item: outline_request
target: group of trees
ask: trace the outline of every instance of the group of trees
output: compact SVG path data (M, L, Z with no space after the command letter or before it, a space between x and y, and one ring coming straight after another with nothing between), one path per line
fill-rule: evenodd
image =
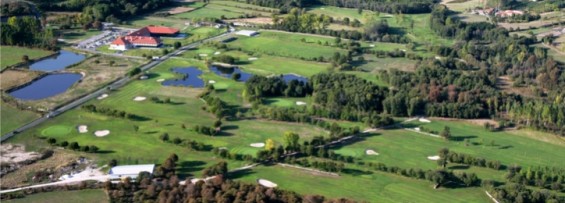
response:
M56 43L57 43L52 30L50 29L42 29L40 22L35 16L27 16L19 17L13 16L8 18L7 22L0 25L1 27L0 31L1 33L0 41L2 45L23 46L30 47L34 47L52 50L57 50Z
M82 12L83 15L89 16L95 20L114 22L119 22L119 19L142 14L156 10L156 9L171 5L172 0L94 0L90 1L78 0L73 0L62 2L58 0L31 0L37 4L39 8L45 11L67 11Z
M308 159L301 159L294 162L301 166L306 167L311 167L322 170L323 171L340 173L345 168L345 164L343 163L339 163L332 161L320 161L314 160L310 162Z
M444 148L440 150L440 159L438 162L438 164L445 166L447 162L463 164L475 166L482 167L490 168L496 170L501 170L506 169L506 165L505 167L500 161L486 160L483 158L474 157L474 156L466 154L457 153Z
M47 138L47 143L65 148L70 149L74 151L79 151L91 153L95 153L99 152L99 148L97 146L93 145L86 145L80 146L79 143L75 142L61 141L63 142L57 143L57 142L56 138Z
M530 167L524 170L519 167L514 167L513 170L509 170L505 178L510 182L531 186L534 186L539 188L553 190L557 192L563 192L565 189L565 170L557 168L543 167Z
M204 143L193 140L180 138L179 137L175 137L171 139L168 133L164 133L159 136L159 138L164 142L166 142L181 146L186 147L189 149L199 151L210 151L212 148L212 146Z
M87 104L89 105L84 105L80 108L88 112L103 114L104 115L118 118L131 119L138 119L143 117L133 114L125 112L127 111L112 109L110 108L100 107L93 104Z
M529 189L524 185L511 183L498 187L487 187L491 195L495 198L500 201L509 202L565 202L565 198L549 191L544 189L540 190Z
M214 165L208 167L203 170L202 175L204 178L218 175L222 177L227 177L228 173L228 166L226 162L224 161L222 161Z
M439 2L436 0L398 0L394 1L380 0L356 1L352 0L322 0L318 1L314 0L281 1L273 0L246 0L246 3L275 8L279 8L281 13L291 12L293 8L304 8L313 5L324 5L359 9L358 10L359 14L363 10L367 10L390 13L429 13L434 4Z
M293 80L289 82L285 82L282 76L278 76L268 77L258 75L254 75L246 81L243 96L248 100L252 102L261 101L261 98L266 97L275 97L279 96L294 97L303 97L310 93L312 88L309 83L297 80Z

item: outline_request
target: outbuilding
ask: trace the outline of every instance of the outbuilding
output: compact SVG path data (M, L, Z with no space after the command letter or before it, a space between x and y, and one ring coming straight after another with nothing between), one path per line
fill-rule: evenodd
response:
M259 32L251 30L239 30L241 31L237 31L235 34L239 35L248 36L250 37L255 35L259 34Z
M118 166L111 168L109 172L110 178L111 179L121 179L126 177L130 177L132 179L138 178L137 177L140 172L147 172L151 174L154 172L155 165L153 164L147 164L145 165L128 165Z

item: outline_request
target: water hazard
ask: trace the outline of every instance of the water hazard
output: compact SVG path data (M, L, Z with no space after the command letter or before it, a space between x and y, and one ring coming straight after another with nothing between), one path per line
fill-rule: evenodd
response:
M84 60L86 57L85 55L72 52L64 50L61 50L60 53L54 56L46 58L35 63L31 64L30 69L33 70L44 71L49 72L53 71L62 70L69 66L80 62Z
M63 73L61 74L50 74L35 81L28 85L16 90L9 93L13 97L23 100L38 100L53 96L60 94L64 92L83 77L81 74L69 73Z
M190 67L186 68L173 68L171 71L175 73L183 75L181 79L177 79L165 80L162 84L166 86L177 86L204 87L205 83L204 82L200 77L201 74L202 76L202 71L195 67Z

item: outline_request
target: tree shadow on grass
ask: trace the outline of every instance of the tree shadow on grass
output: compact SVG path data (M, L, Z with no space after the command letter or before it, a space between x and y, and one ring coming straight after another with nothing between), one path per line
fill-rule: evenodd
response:
M235 125L225 125L227 126L222 126L222 130L234 130L239 129L239 126Z
M370 132L372 133L362 133L356 136L356 137L340 143L338 144L330 145L329 148L334 150L338 150L349 145L355 144L356 143L366 141L368 138L381 135L380 133Z
M453 170L465 170L470 168L470 166L466 165L456 165L452 166L449 166L448 169Z
M159 132L160 131L147 131L149 132L145 132L145 134L155 134Z
M356 169L346 168L347 169L343 169L342 172L353 176L368 175L370 175L374 173L370 171L364 171Z
M243 169L245 170L241 170L234 172L228 174L228 178L233 179L241 178L251 174L252 174L256 173L251 169Z
M149 78L147 79L152 79L156 78L160 76L160 74L156 73L148 73L145 75Z
M454 136L449 139L452 141L464 141L466 139L470 139L477 138L477 136L471 135L469 136Z
M179 163L178 162L177 169L178 173L179 171L179 175L186 177L190 175L191 172L194 172L203 170L206 163L207 162L201 161L183 161Z
M513 146L511 145L507 145L499 147L499 149L506 149L513 148Z
M152 119L147 117L136 115L131 115L129 118L129 120L136 121L149 121Z
M111 150L100 150L95 153L102 154L108 154L115 153L115 151Z

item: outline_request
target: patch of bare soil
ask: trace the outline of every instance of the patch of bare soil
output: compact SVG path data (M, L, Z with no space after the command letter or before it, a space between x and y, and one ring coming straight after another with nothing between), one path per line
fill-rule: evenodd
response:
M245 18L239 19L225 20L228 22L237 22L242 23L259 24L273 24L272 19L273 18L263 17L259 17L255 18Z
M180 6L178 7L171 8L166 11L167 12L172 15L177 14L188 12L194 10L195 8Z
M39 181L39 176L43 175L47 176L40 178L44 181L48 179L55 180L60 175L65 172L69 169L75 167L74 164L80 158L76 155L70 153L66 153L61 150L56 150L51 157L43 160L38 161L32 164L26 165L11 173L7 174L2 177L2 188L13 188L30 184L30 181L36 180Z
M496 85L498 88L506 92L511 93L517 94L528 97L535 97L533 92L530 88L524 87L514 87L513 82L509 76L501 76L497 78Z
M6 70L0 74L0 89L3 90L7 90L24 84L31 81L40 75L40 73L34 71L18 70Z

